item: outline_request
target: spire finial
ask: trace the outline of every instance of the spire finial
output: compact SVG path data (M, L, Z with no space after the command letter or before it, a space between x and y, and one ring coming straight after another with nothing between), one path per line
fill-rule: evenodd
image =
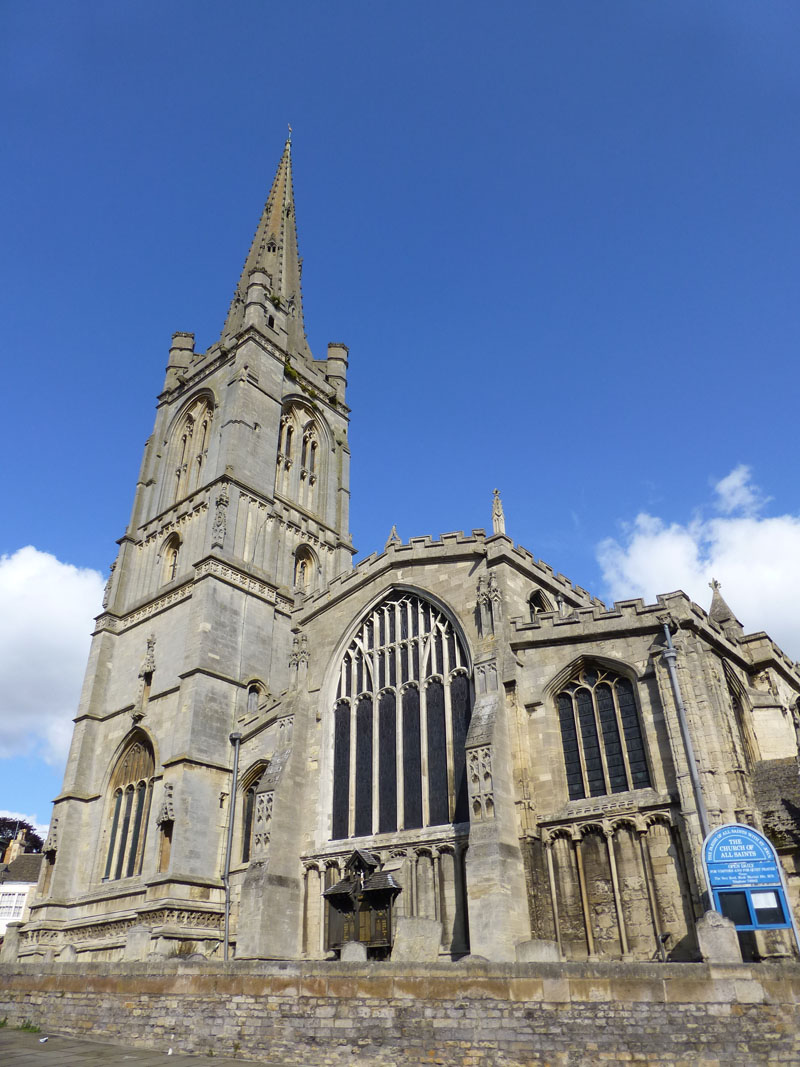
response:
M499 489L495 488L493 491L492 518L493 534L505 534L505 521L503 507L500 495Z
M386 551L391 545L399 545L403 543L397 531L396 524L393 524L390 534L385 546Z
M714 592L718 591L721 587L721 583L719 581L712 577L711 581L708 584L710 589Z
M290 144L291 143L292 137L292 128L291 124L287 124L288 128L288 135L287 140Z

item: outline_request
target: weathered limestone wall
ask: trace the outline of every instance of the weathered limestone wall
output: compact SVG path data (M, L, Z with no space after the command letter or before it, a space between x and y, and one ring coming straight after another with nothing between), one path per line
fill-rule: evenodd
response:
M138 1046L267 1059L299 1067L361 1067L390 1061L402 1067L425 1063L464 1067L519 1067L532 1064L581 1065L635 1061L653 1065L750 1065L800 1062L800 1032L797 1009L800 998L800 965L616 964L416 965L313 963L211 965L173 960L143 964L61 964L33 968L17 964L0 965L0 1013L14 1026L26 1019L50 1031L132 1042Z

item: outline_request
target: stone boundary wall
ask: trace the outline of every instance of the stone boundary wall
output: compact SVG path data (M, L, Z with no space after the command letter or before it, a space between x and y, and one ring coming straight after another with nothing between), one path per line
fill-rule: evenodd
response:
M520 1067L524 1065L586 1065L627 1063L696 1067L800 1063L800 964L446 964L418 965L318 963L217 963L155 960L139 964L0 964L0 1016L13 1026L28 1020L46 1030L166 1050L239 1057L298 1067L362 1067L384 1064L400 1067L425 1064L465 1067Z

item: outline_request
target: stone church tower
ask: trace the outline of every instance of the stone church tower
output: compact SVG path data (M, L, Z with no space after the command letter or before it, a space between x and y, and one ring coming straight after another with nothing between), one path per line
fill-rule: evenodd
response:
M305 338L290 145L287 141L218 343L197 354L191 334L175 333L127 527L96 627L62 792L56 801L37 898L18 940L20 958L76 952L85 959L142 959L152 952L276 959L321 958L357 946L375 958L520 959L653 958L664 944L674 960L696 956L695 923L706 907L699 849L706 829L736 820L767 829L779 845L796 896L797 829L787 797L796 787L798 668L762 633L746 635L715 585L709 614L682 593L606 606L509 539L497 491L491 529L401 540L393 529L384 549L351 566L346 346L331 343L324 360L313 359ZM758 950L779 952L779 936Z

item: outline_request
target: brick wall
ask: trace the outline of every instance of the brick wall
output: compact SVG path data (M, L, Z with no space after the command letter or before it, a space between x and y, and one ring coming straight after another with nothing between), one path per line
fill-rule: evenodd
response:
M0 965L0 1014L13 1026L27 1018L46 1030L132 1043L137 1046L264 1059L298 1067L439 1064L448 1067L507 1067L530 1064L566 1065L635 1062L657 1065L744 1065L800 1062L800 1031L797 1008L800 997L800 965L615 964L419 965L312 963L236 963L228 965L171 960L140 964Z

